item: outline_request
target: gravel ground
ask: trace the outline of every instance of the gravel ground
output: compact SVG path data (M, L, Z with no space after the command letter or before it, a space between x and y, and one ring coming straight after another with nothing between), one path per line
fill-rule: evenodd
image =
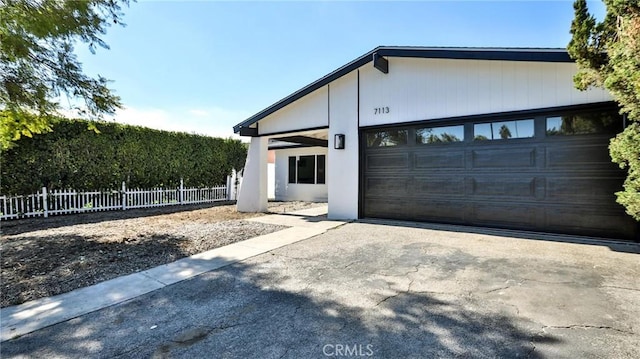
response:
M233 204L189 206L93 213L2 222L0 243L1 257L1 307L19 304L23 302L66 292L120 276L144 270L201 252L286 228L286 227L247 221L243 219L264 215L259 213L238 213ZM317 204L302 202L271 202L268 210L273 213L283 213L315 206Z

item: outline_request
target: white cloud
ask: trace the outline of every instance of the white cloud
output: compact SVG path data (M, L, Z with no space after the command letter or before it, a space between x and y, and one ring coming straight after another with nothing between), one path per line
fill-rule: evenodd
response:
M175 131L199 134L218 137L226 137L241 138L233 132L232 127L236 124L247 118L250 114L243 111L237 111L224 109L215 107L203 109L170 110L154 108L140 108L128 107L123 109L117 110L115 115L111 119L119 123L128 124L170 131Z
M198 117L206 117L210 115L209 111L204 110L200 109L194 109L187 111L192 115Z

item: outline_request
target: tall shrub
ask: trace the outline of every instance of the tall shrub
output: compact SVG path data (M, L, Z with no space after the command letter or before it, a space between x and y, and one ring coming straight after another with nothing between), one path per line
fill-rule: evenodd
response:
M140 127L104 122L94 123L97 131L89 130L87 122L80 120L58 120L54 132L47 133L21 138L14 147L3 151L0 161L1 173L0 190L1 194L23 194L32 193L44 186L51 189L73 188L81 190L119 188L122 180L131 188L168 187L177 186L182 177L186 186L212 186L222 184L233 168L240 169L246 157L246 147L238 140L217 138L183 133L162 131Z

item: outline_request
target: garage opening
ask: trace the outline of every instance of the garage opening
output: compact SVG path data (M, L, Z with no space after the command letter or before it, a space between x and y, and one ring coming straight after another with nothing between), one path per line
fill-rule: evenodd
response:
M362 171L361 178L362 216L497 227L626 239L637 239L638 225L615 200L615 192L621 190L626 173L611 162L608 152L609 140L624 128L623 120L615 107L591 109L552 111L546 113L491 116L445 121L427 121L403 126L362 129L361 136Z

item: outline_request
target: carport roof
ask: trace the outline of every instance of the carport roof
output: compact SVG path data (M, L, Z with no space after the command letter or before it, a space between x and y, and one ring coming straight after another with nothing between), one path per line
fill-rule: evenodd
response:
M381 46L372 50L314 82L288 96L233 127L235 134L247 128L269 115L333 81L372 61L377 57L402 57L425 58L489 60L548 62L573 62L564 48L482 48L460 47L409 47Z

